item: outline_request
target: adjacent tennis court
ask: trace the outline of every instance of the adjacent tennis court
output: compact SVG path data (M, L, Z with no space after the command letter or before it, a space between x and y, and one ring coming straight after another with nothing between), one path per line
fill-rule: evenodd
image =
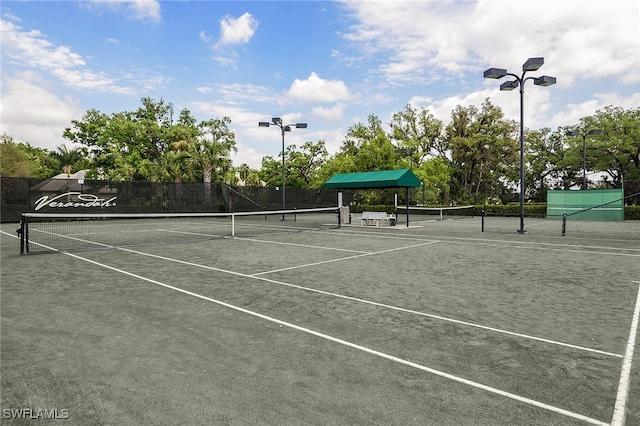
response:
M394 227L360 226L358 219L338 228L333 219L320 218L317 226L288 217L283 221L252 218L249 232L210 232L204 222L195 222L189 231L155 222L143 234L182 235L178 239L136 241L131 227L99 229L109 240L94 249L20 256L15 224L1 225L1 373L3 422L19 424L16 413L57 413L65 424L155 424L400 425L640 425L640 357L637 330L640 313L640 248L634 240L481 233L480 219L417 221ZM92 232L74 233L72 226L64 239L89 240ZM255 232L257 225L269 228L269 232ZM61 230L44 228L43 233L56 234Z

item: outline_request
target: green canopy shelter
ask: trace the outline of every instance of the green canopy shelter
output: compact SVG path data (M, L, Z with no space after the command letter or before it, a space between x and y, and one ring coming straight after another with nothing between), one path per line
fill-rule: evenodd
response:
M336 174L324 183L324 188L341 189L373 189L396 188L406 188L407 212L407 228L409 225L409 188L419 187L423 184L412 171L411 169L400 169L398 170L389 170L365 172L348 173Z

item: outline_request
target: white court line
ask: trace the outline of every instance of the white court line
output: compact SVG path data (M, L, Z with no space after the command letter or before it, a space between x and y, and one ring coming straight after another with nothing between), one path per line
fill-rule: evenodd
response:
M637 332L640 315L640 287L639 285L634 313L632 319L629 336L623 360L617 394L615 407L611 426L624 426L625 420L626 401L627 401L630 385L630 380L632 363L636 336ZM640 280L633 283L640 284Z
M432 244L439 242L437 241L431 241L423 243L402 247L396 248L374 252L370 252L341 258L322 261L301 265L294 266L280 269L251 274L251 276L256 276L278 272L320 265L322 264L338 262L362 257L382 254L391 252L401 250Z
M607 356L622 358L622 355L592 348L585 347L525 334L513 332L451 318L390 305L358 298L283 282L263 277L226 270L209 266L153 254L138 251L122 247L113 247L102 244L103 246L159 259L229 274L246 278L251 278L279 285L329 296L397 311L426 317L485 330L517 337L588 352L596 353ZM55 249L50 249L53 251L59 251ZM352 256L351 258L362 256ZM38 245L43 245L36 243L32 243Z
M361 303L383 308L445 321L508 335L546 343L618 358L622 358L622 355L591 348L584 347L525 334L517 333L473 323L454 319L395 306L330 292L297 285L258 276L245 274L238 272L226 270L210 266L143 252L127 248L118 248L116 249L168 261L197 267L246 278L250 278L288 287Z
M234 239L245 241L257 242L261 243L270 244L276 244L283 245L300 247L316 249L347 252L367 254L372 252L358 250L329 247L312 245L291 243L278 241L263 240L254 238L236 237Z
M176 287L113 267L70 253L64 254L89 263L145 281L194 297L271 322L284 326L367 353L439 376L453 381L484 390L491 393L540 408L562 415L583 421L594 425L609 426L608 423L538 401L524 397L473 381L438 370L410 361L341 339L262 314Z
M543 248L552 247L557 251L563 251L562 248L571 248L570 252L574 252L594 254L617 255L640 257L640 249L599 246L584 246L572 244L547 243L543 242L506 240L500 240L460 237L454 237L438 235L427 235L423 236L417 235L407 235L403 237L395 236L391 234L376 234L372 232L358 232L347 230L331 234L335 235L350 236L354 235L385 239L393 239L419 241L428 238L438 238L439 242L460 243L470 243L495 247L501 247L506 248L510 247L537 248L538 245ZM593 251L585 251L585 249L598 250L609 250L613 252ZM615 251L628 252L637 252L637 254L631 253L615 253Z

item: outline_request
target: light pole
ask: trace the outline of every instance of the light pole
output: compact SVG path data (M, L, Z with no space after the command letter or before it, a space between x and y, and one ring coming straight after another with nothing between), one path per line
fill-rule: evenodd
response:
M549 86L556 83L556 78L548 76L534 77L529 77L525 78L525 74L529 71L536 71L544 64L544 60L541 56L537 58L529 58L523 65L522 69L523 71L521 76L509 72L505 69L491 68L484 72L484 78L499 79L507 75L513 76L516 80L506 82L500 85L500 91L510 91L520 86L520 228L517 232L521 234L527 233L524 227L524 197L525 199L524 180L524 83L528 80L532 79L535 85L544 86Z
M585 133L581 133L577 131L567 131L566 134L568 136L579 136L579 135L583 137L583 180L582 189L585 190L587 189L586 174L586 137L589 135L594 135L599 134L603 131L599 129L592 129Z
M285 193L285 132L290 132L293 125L296 128L307 128L307 123L297 123L284 125L282 119L278 117L274 117L271 122L259 122L259 127L268 127L272 124L277 126L280 128L282 137L282 210L286 210ZM282 216L282 220L286 220L284 214Z

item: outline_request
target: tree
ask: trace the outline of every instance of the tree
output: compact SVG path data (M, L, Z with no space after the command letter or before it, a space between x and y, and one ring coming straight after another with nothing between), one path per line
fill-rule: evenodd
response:
M11 135L6 132L0 136L0 176L13 177L30 177L49 178L59 173L60 169L56 160L47 149L35 147L27 143L16 143Z
M286 147L284 169L285 167L285 181L286 187L296 187L303 188L318 187L325 181L320 178L318 173L328 156L324 141L319 141L315 143L307 141L299 149L294 143ZM267 186L278 186L282 184L282 159L278 160L269 155L262 158L262 166L259 172L259 179L266 182Z
M443 123L437 119L427 110L423 108L418 111L410 105L407 105L403 111L394 114L390 123L391 133L391 139L397 141L398 148L413 151L415 155L412 154L412 162L415 158L415 164L419 167L426 158L435 156L447 161L447 140L443 138Z
M485 198L504 197L509 195L512 191L511 183L517 182L516 178L518 145L515 136L518 128L514 121L505 119L504 114L500 108L493 105L487 98L483 103L480 110L474 106L465 107L457 106L452 113L452 121L446 128L446 135L451 152L451 159L454 170L454 181L458 186L459 195L464 201L481 202Z
M57 147L57 151L50 154L59 164L59 170L69 175L74 171L78 171L86 167L88 164L84 150L77 148L70 149L64 144Z
M623 179L628 180L640 179L640 108L625 110L620 107L609 106L601 110L597 110L594 116L581 118L578 128L582 133L592 129L601 129L602 133L587 137L587 170L603 171L610 178L614 186L621 187ZM572 143L582 143L581 138L573 138Z
M423 205L436 204L441 204L445 205L449 203L449 198L451 179L450 166L446 161L439 157L434 157L423 162L413 171L422 183L419 196L413 197L419 200Z
M13 139L9 134L5 133L1 136L0 151L0 176L5 177L29 177L35 175L36 167L32 162L31 157L26 149L13 141Z
M396 148L392 143L382 127L382 123L376 115L370 113L367 124L359 123L349 128L342 145L339 151L328 159L318 172L318 180L323 182L335 174L394 169L402 162L402 157L396 152Z
M390 123L391 131L391 138L396 141L400 153L410 161L408 167L413 168L416 175L422 182L421 198L423 204L443 203L447 204L449 200L449 191L451 180L450 161L448 157L448 140L443 137L443 123L422 107L419 111L407 104L403 111L394 114Z
M177 122L173 122L173 106L161 100L155 101L149 98L142 98L142 106L133 112L121 112L108 115L95 110L88 110L81 120L73 120L71 127L65 129L63 136L72 142L82 145L90 161L91 176L114 180L141 180L179 182L196 182L200 180L209 183L215 180L224 181L231 167L230 152L235 149L235 135L228 130L229 118L206 120L200 123L193 117L188 109L183 109L180 113Z
M231 121L230 117L224 117L221 119L216 119L203 121L198 126L199 132L199 136L194 145L191 154L194 164L202 174L202 181L208 184L214 180L220 182L226 182L227 173L232 169L232 163L230 157L231 151L237 151L235 140L235 134L227 128Z

